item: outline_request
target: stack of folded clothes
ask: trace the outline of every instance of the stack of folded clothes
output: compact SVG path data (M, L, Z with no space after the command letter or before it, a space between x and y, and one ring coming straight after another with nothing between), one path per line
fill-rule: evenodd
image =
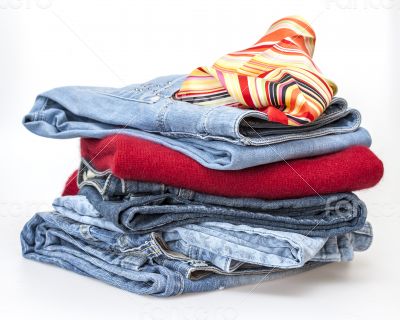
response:
M307 22L299 17L286 17L275 22L261 39L252 47L223 56L211 67L201 67L184 76L164 76L145 83L118 88L84 87L66 87L53 89L38 96L33 108L23 121L26 128L36 134L52 138L81 138L81 167L68 179L62 196L54 200L52 212L38 212L24 227L21 234L23 255L27 258L52 264L94 278L135 293L159 296L170 296L190 292L201 292L276 279L335 262L352 261L354 252L367 250L372 241L371 225L366 221L367 211L365 204L352 192L377 185L383 174L383 165L370 149L371 138L367 130L360 127L360 113L355 109L349 109L344 99L334 97L337 85L324 77L311 59L315 43L315 34Z

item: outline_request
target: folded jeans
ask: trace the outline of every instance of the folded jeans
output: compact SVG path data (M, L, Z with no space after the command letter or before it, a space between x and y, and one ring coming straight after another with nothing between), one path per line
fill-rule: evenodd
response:
M126 234L79 223L57 213L39 213L26 223L21 233L21 239L22 251L25 258L55 265L82 275L92 277L125 290L138 294L160 296L171 296L189 292L203 292L277 279L309 270L327 264L322 262L308 262L302 268L287 269L251 267L247 266L235 271L234 276L204 262L200 262L166 250L157 239L157 235L153 233L145 235Z
M53 205L61 210L68 208L77 212L84 212L89 204L94 212L122 230L137 233L146 233L154 231L161 231L174 227L205 222L226 222L234 224L241 224L278 231L293 232L316 237L329 237L354 231L362 228L365 224L367 211L364 203L354 193L344 193L280 200L267 200L247 198L230 198L198 193L188 190L134 181L125 181L108 174L107 177L90 177L82 181L79 193L82 197L62 197L55 200Z
M196 225L192 224L170 229L162 233L162 238L173 251L181 253L193 259L207 261L227 272L236 270L245 263L278 268L282 269L299 268L309 261L330 262L347 262L352 260L354 251L364 251L368 249L372 241L372 230L368 221L362 229L349 233L329 238L309 237L294 233L276 231L260 228L254 228L244 225L234 225L222 222L207 222Z
M269 230L264 228L256 228L245 225L236 225L224 222L211 221L185 225L164 230L160 235L163 240L168 247L193 259L210 262L214 265L227 272L231 272L244 263L268 267L289 268L295 268L302 267L307 261L322 259L323 262L346 261L352 260L354 251L364 251L369 247L372 241L372 229L368 222L359 230L329 238L311 237L296 233ZM118 232L124 231L104 217L82 196L74 196L56 200L54 207L58 213L75 221L100 228ZM78 206L80 210L75 210Z
M171 97L179 88L185 76L167 76L158 78L143 84L129 86L125 88L67 87L54 89L39 95L31 111L24 117L23 122L26 128L39 135L54 138L65 138L82 137L101 138L115 134L126 134L158 143L185 154L207 167L220 170L236 170L273 162L324 154L341 150L352 145L371 145L371 139L367 131L359 128L361 120L359 112L353 109L347 109L346 100L339 98L335 98L322 116L314 122L300 127L286 126L268 122L264 113L258 111L219 106L210 108L174 100Z

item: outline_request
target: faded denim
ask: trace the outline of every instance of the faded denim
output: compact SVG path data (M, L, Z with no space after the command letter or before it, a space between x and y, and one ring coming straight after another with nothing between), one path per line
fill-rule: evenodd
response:
M201 292L261 282L280 278L312 269L325 264L320 262L310 262L301 268L284 270L275 268L262 268L254 266L243 265L235 271L235 275L229 274L203 261L194 260L165 248L158 234L136 235L117 232L77 222L55 212L51 213L38 213L25 225L21 233L22 252L25 258L55 265L82 275L92 277L125 290L143 295L168 296L191 292Z
M265 114L255 110L246 110L224 106L212 107L200 106L172 99L172 94L179 89L186 76L167 76L155 79L143 84L132 85L124 88L68 87L53 89L38 96L32 110L24 117L23 122L26 128L39 135L54 138L62 138L85 137L100 138L113 134L126 134L153 141L183 153L207 167L222 170L235 170L273 162L319 155L338 151L353 145L371 145L371 139L367 131L359 127L361 120L359 112L354 109L347 109L346 100L335 97L326 112L314 122L300 127L287 126L268 122Z
M365 204L353 193L345 193L281 200L267 200L247 198L230 198L199 193L193 191L158 184L133 181L126 181L115 177L108 171L101 173L94 171L84 165L80 171L78 181L81 188L79 194L85 196L99 215L122 230L138 233L145 233L155 231L161 231L174 227L190 224L198 224L204 222L226 222L234 224L242 224L257 228L264 228L277 231L293 232L315 237L329 237L354 231L362 228L365 224L367 212ZM61 208L66 207L84 215L86 210L75 198L64 197L56 199L53 205Z
M227 272L231 272L244 263L255 264L268 267L289 268L295 268L303 266L309 259L319 258L330 261L350 261L353 257L353 251L364 251L369 247L372 240L372 230L368 222L361 229L351 233L329 238L315 237L310 237L299 234L251 227L247 225L235 225L224 222L203 222L196 224L190 224L165 230L161 235L168 247L193 259L207 261ZM83 196L67 196L55 200L53 205L57 212L75 221L118 232L124 232L98 212L90 202Z
M307 261L334 262L347 262L352 260L354 251L366 251L371 244L373 236L370 224L367 222L362 229L346 234L328 238L308 237L294 233L278 232L260 228L254 228L244 225L234 225L226 223L207 222L196 225L187 225L171 229L163 232L163 239L172 250L181 253L194 259L207 261L227 272L231 272L236 270L245 263L259 265L267 267L288 268L295 268L302 267Z

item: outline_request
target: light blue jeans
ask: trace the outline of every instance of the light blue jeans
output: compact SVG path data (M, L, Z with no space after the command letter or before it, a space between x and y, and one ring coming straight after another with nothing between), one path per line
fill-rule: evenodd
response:
M156 233L144 235L135 235L117 232L74 221L57 213L39 213L26 223L21 233L22 252L25 258L51 264L87 276L92 277L125 290L138 294L160 296L171 296L189 292L202 292L261 282L281 278L308 270L326 264L322 262L308 262L302 268L287 269L269 268L243 265L232 273L228 273L204 261L193 260L188 257L170 250L166 247Z
M339 98L335 98L324 114L316 121L301 127L291 127L269 122L265 114L254 110L246 110L224 106L206 107L175 100L171 97L179 88L185 76L167 76L155 79L143 84L137 84L122 88L76 87L65 87L53 89L38 96L32 109L24 118L23 122L27 129L39 135L54 138L62 138L85 137L100 138L113 134L126 134L153 141L183 153L207 167L222 170L235 170L278 161L314 156L338 151L353 145L371 145L371 139L367 131L359 128L361 120L359 112L354 109L347 109L346 100Z
M199 225L200 229L193 231L196 226L192 225L171 230L164 234L154 233L143 235L130 234L102 228L102 220L93 217L93 212L88 212L86 217L91 219L94 224L81 223L81 217L72 212L70 218L57 212L37 213L24 227L21 233L22 252L26 258L56 265L83 275L90 276L131 292L161 296L175 295L187 292L201 292L270 280L305 271L332 261L346 261L352 257L353 250L365 250L371 242L372 235L368 223L360 235L355 234L329 239L304 239L297 239L297 234L271 232L261 229L255 231L244 226L234 226L222 223ZM189 237L191 245L202 250L181 252L171 250L170 245L177 246L178 242L187 243ZM301 259L313 259L312 255L319 248L320 253L315 255L316 261L307 262ZM273 268L253 264L263 262L267 265L274 265ZM212 263L222 264L219 268ZM247 242L254 249L245 246ZM284 270L280 266L290 268ZM214 254L209 260L210 253Z
M353 257L353 251L364 251L369 247L372 240L372 230L370 224L366 223L361 229L331 237L313 237L297 233L272 230L260 227L252 227L248 225L213 221L207 222L201 222L201 218L197 224L189 224L167 229L162 232L156 232L168 247L193 259L207 261L227 272L234 270L240 265L244 263L259 265L267 267L288 268L297 268L302 266L310 260L319 259L323 261L350 261ZM118 225L95 209L90 202L80 195L59 198L54 201L54 207L58 213L75 221L120 233L124 232ZM312 230L313 226L309 226L309 234ZM327 240L329 245L325 247Z
M206 222L195 225L187 225L171 229L163 233L163 239L172 250L186 255L193 259L202 260L209 262L227 272L235 271L246 263L269 267L284 268L299 268L309 261L329 262L352 261L354 251L363 251L368 249L372 241L372 230L368 221L362 229L349 233L329 238L309 237L294 233L274 231L261 228L254 228L244 225L236 225L220 222Z

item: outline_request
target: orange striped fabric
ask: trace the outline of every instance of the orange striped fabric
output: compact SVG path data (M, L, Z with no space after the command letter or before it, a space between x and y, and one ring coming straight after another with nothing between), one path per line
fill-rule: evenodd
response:
M317 119L324 111L329 104L337 90L336 84L324 77L312 60L316 37L313 30L307 21L300 17L292 16L277 20L262 38L252 46L246 49L227 54L216 61L212 67L200 67L192 71L185 80L180 89L175 95L176 99L200 105L209 106L223 105L242 108L250 108L257 109L267 114L270 121L296 126L303 125Z

